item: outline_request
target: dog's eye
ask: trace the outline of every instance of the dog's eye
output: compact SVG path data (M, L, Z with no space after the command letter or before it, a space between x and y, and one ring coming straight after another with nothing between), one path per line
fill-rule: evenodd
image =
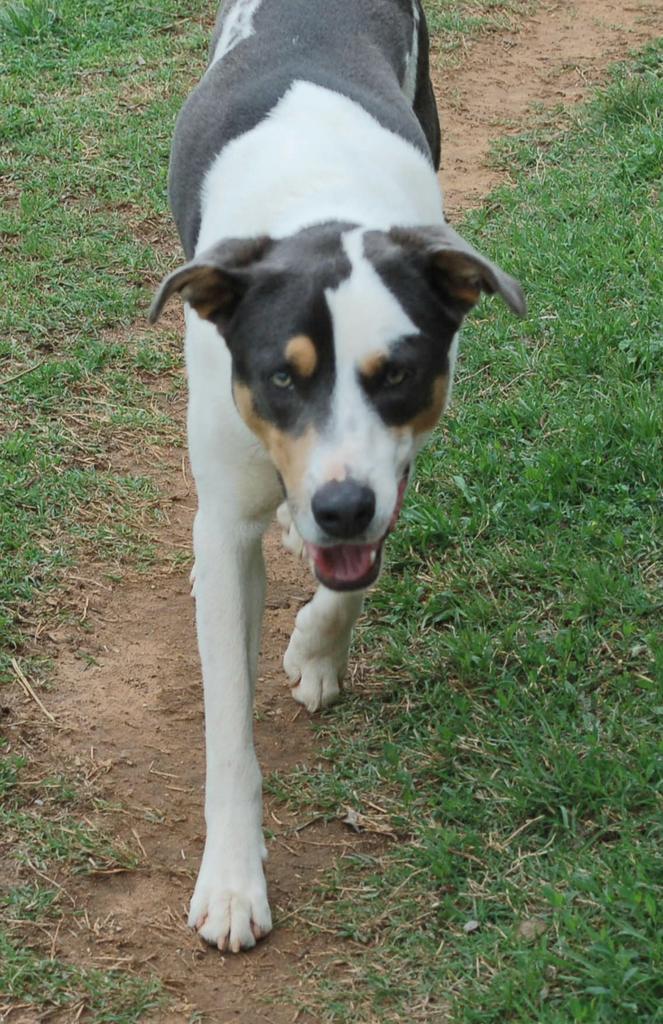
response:
M384 384L388 387L396 387L403 383L410 375L410 371L404 367L392 366L393 367L388 367L384 375Z
M274 386L280 389L290 389L293 385L293 380L291 374L285 370L279 370L272 374L270 381Z

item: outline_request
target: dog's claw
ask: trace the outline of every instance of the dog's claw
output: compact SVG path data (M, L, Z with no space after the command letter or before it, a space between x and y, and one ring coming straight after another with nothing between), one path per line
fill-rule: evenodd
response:
M271 916L265 890L262 869L260 864L260 877L253 880L253 885L243 890L222 888L216 890L203 878L203 886L194 895L189 921L203 940L223 953L237 953L244 949L253 948L259 940L268 934L272 926ZM202 901L207 905L201 912L199 905Z

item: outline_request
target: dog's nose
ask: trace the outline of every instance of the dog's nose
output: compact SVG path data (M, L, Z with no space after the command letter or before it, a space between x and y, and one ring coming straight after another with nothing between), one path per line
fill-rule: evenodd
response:
M312 500L312 511L319 526L330 536L346 539L356 536L367 528L374 516L376 500L374 490L351 479L340 481L331 481L325 484L316 491Z

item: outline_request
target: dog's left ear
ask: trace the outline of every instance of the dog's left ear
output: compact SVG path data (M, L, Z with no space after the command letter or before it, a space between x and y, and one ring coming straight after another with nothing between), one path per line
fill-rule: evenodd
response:
M148 316L150 323L156 323L166 303L174 292L179 292L183 300L191 305L200 316L211 321L221 328L227 323L254 278L256 266L273 244L269 236L250 239L232 239L224 241L198 255L194 259L165 278L159 288L152 303Z
M391 229L389 236L395 243L424 257L430 266L435 282L445 294L458 304L463 315L478 302L481 292L498 293L515 313L524 318L527 312L526 302L519 282L481 255L446 223L439 226Z

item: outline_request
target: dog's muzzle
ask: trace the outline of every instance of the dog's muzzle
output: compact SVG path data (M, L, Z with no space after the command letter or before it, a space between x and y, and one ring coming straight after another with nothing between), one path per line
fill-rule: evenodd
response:
M374 583L380 571L384 541L395 526L401 510L409 475L409 469L403 476L399 485L395 507L387 529L380 539L371 543L332 543L325 545L305 544L318 579L324 586L337 591L347 591L364 589ZM370 523L375 513L375 495L372 490L352 480L345 480L324 485L313 498L312 509L317 522L328 535L344 539L362 532Z

